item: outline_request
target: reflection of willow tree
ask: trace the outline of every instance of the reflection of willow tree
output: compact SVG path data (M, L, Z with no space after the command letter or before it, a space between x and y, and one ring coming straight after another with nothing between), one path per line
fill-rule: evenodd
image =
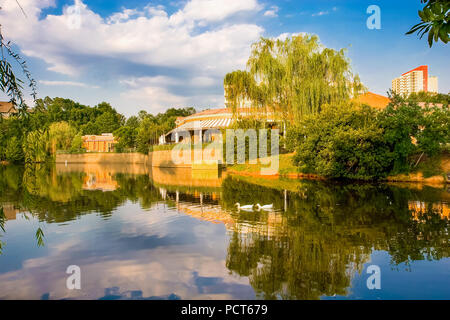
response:
M5 180L6 184L0 184L0 190L5 199L10 199L11 194L8 194L8 192L4 192L5 186L9 188L6 190L16 192L19 190L20 184L18 177L20 178L19 172L16 167L12 167L13 169L7 172L5 176ZM38 247L41 247L45 245L44 238L45 238L44 233L40 226L37 230L35 235ZM0 207L0 227L2 232L4 233L6 232L5 227L6 218L3 207ZM2 254L3 248L6 244L0 240L0 254ZM29 219L28 215L24 213L23 215L25 219ZM0 202L3 202L1 198Z
M98 212L105 218L109 218L114 210L128 200L135 202L139 201L143 207L150 207L152 203L159 199L159 193L153 186L149 177L144 175L140 176L117 174L116 179L120 187L116 191L105 192L98 190L82 190L85 177L84 173L73 172L69 173L57 174L53 168L46 166L36 166L18 167L8 166L0 169L0 202L7 202L12 203L22 210L30 212L40 220L49 223L59 223L74 220L81 215Z
M5 230L5 226L4 228L6 218L4 212L3 207L0 207L0 228L3 232L4 234ZM4 245L3 241L0 240L0 255L2 254ZM0 233L0 239L2 235Z
M437 259L450 256L450 250L448 246L448 220L444 220L432 206L427 204L427 210L414 218L408 206L408 200L430 202L437 200L436 190L430 189L418 192L382 185L337 185L314 182L301 182L297 192L288 194L289 205L285 213L243 213L235 214L236 224L232 233L228 250L227 266L231 271L243 276L248 276L253 287L261 298L272 299L317 299L323 295L345 295L354 273L362 270L363 264L367 262L373 249L388 251L392 258L392 263L397 264L414 260ZM228 177L223 184L223 206L230 208L235 202L248 203L274 203L276 209L283 209L284 199L283 192L254 185Z

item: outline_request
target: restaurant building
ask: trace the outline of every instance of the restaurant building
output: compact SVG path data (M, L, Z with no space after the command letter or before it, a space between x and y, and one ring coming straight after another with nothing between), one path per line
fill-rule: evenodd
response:
M222 130L231 127L237 121L237 117L233 113L231 108L216 109L206 110L187 117L179 117L176 121L176 128L159 138L159 145L174 143L180 143L189 139L194 143L200 142L205 143L214 140L214 135L210 134L211 130ZM367 104L377 109L384 109L390 102L390 98L370 92L368 92L355 99L357 103ZM273 129L277 126L277 121L272 114L266 114L265 119ZM242 108L238 113L240 118L254 117L254 114L250 113L248 108Z
M115 152L115 145L118 143L112 133L106 133L99 136L95 135L87 135L82 137L83 143L83 148L85 148L87 152Z

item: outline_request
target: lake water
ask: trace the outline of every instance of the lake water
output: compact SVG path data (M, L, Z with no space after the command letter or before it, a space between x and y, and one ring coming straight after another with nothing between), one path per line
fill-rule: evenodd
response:
M0 232L0 299L450 299L449 190L444 187L430 187L418 185L347 184L271 179L244 178L178 169L154 169L138 166L63 165L54 167L0 167L0 204L3 208ZM81 290L68 290L66 269L72 265L79 266L81 271ZM378 266L380 271L380 289L369 290L367 283L372 274L367 273L368 266ZM236 210L237 201L242 205L255 204L274 204L273 210L248 212Z

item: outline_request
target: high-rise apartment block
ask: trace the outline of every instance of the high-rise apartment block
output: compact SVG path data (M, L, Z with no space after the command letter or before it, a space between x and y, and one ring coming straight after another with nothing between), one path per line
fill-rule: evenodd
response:
M438 77L434 76L430 77L429 76L428 85L428 92L431 92L438 93Z
M438 93L438 77L429 77L428 66L420 66L403 74L399 77L392 80L392 90L399 94L408 94L420 92L422 91L427 92L431 92Z

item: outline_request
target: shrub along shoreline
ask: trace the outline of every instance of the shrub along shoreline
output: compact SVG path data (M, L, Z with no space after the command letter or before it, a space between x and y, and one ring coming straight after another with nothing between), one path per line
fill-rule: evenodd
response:
M328 178L364 180L384 180L391 176L403 175L415 172L422 166L424 159L434 159L442 155L449 154L450 136L450 114L448 105L434 105L422 106L412 99L404 99L398 96L394 96L391 103L383 110L377 110L368 106L349 103L344 103L340 105L324 106L323 110L318 114L307 116L294 128L289 131L287 141L288 148L296 153L293 159L294 165L299 168L299 172L306 174L314 174Z
M383 110L378 110L365 105L348 102L331 105L324 105L321 112L304 116L302 120L289 130L285 143L290 154L281 155L279 176L295 178L353 180L446 183L450 170L450 115L448 105L431 103L425 106L413 97L407 99L394 95L391 99L391 103ZM229 167L229 172L242 175L258 176L262 166L244 164Z

